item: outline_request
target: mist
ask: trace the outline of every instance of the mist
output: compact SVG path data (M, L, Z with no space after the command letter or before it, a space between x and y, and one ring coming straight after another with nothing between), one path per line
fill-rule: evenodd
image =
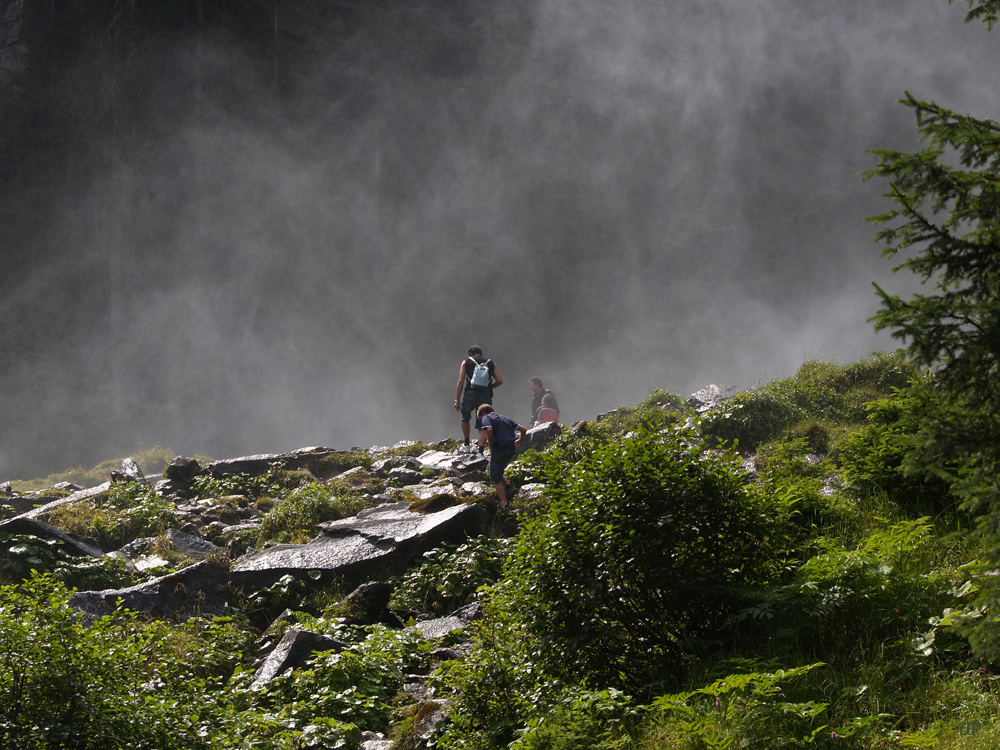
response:
M860 181L874 148L918 148L912 113L897 102L905 92L983 117L997 118L998 33L964 21L964 7L934 0L829 3L818 0L626 0L620 3L498 0L484 4L408 3L359 23L350 38L307 66L282 93L226 39L173 40L149 51L149 68L165 72L134 96L157 138L138 140L81 190L53 196L57 210L41 243L61 249L59 259L7 283L2 305L60 311L69 345L31 353L2 383L0 478L25 478L162 444L177 454L223 457L317 445L344 448L460 436L453 400L459 365L469 345L480 344L504 376L494 406L517 420L527 420L534 374L558 395L564 423L590 418L663 389L685 396L712 382L749 388L793 373L808 359L849 362L899 345L866 322L878 307L871 282L898 290L913 282L893 276L864 218L886 210L882 185ZM107 148L107 137L94 132L93 149Z

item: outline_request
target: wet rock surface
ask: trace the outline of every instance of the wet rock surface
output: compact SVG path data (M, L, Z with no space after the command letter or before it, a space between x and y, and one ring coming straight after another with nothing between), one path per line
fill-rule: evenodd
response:
M445 543L459 543L484 531L489 519L487 512L475 505L458 505L433 513L414 512L408 502L385 503L361 512L355 517L321 524L322 533L307 544L282 544L251 555L237 562L232 569L233 585L245 588L258 588L270 585L288 574L303 579L314 572L327 579L343 581L345 586L353 586L362 581L401 574L417 555Z

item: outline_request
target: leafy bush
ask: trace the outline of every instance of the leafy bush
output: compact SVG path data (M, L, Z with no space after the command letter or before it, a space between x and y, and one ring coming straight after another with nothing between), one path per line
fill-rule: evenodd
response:
M768 531L759 502L732 456L714 454L686 442L691 433L677 432L670 434L646 433L597 449L592 456L569 468L554 461L549 470L550 513L522 530L500 589L501 605L519 628L535 663L553 676L633 689L659 679L680 677L686 656L709 649L740 596L740 589L766 579L765 554Z
M99 619L91 626L84 625L79 614L67 606L69 592L49 579L34 576L21 587L0 586L0 739L0 745L11 750L36 750L63 747L85 750L113 750L128 748L182 749L209 747L199 724L208 705L189 712L175 701L189 687L160 681L157 692L150 685L162 663L150 660L149 650L163 633L161 626L143 624L124 614Z
M529 721L517 740L509 745L510 750L578 750L583 747L592 750L612 750L620 748L632 747L631 740L640 723L640 712L632 703L631 698L618 690L604 690L595 692L573 689L568 691L559 700Z
M703 416L700 423L703 433L724 443L737 444L741 449L752 450L762 443L776 437L805 415L802 411L779 394L766 390L754 390L739 394Z
M845 366L814 361L804 363L794 377L769 383L762 387L739 394L701 417L701 427L704 434L727 443L737 442L741 450L752 451L765 442L781 436L787 431L801 428L801 423L838 423L861 424L865 418L865 403L905 386L915 374L915 368L898 355L874 354L871 358ZM821 434L813 434L813 440L820 441L824 439Z
M499 537L484 535L475 538L460 546L448 545L424 553L419 564L406 573L395 588L390 606L394 609L417 613L444 615L462 606L481 586L495 583L500 579L502 566L512 541Z
M795 748L814 743L822 735L841 742L881 717L871 716L855 719L843 726L832 727L819 723L829 704L810 700L799 701L789 700L785 693L785 683L793 682L823 664L816 663L784 670L729 675L703 688L682 693L661 696L653 701L651 722L643 737L646 746L661 746L675 748L711 748L748 747L765 749Z
M439 690L449 695L454 709L437 745L443 750L506 750L541 702L558 694L561 686L541 675L536 667L530 649L526 649L517 623L509 611L498 604L495 597L487 597L484 603L485 615L472 623L473 647L464 659L445 662L432 684Z
M368 637L344 651L317 654L307 668L290 671L270 681L265 688L248 696L256 706L274 712L280 721L293 721L300 725L335 717L346 725L363 726L373 730L384 731L388 729L392 713L391 700L402 687L407 674L426 671L430 646L416 630L391 631L381 626L370 626ZM342 736L354 735L345 725ZM313 625L322 630L320 622Z
M267 541L290 542L298 543L307 541L315 536L317 524L355 515L370 504L362 495L346 489L334 494L327 486L313 482L295 487L289 492L281 493L261 521L258 537L258 544Z
M288 491L313 481L312 475L304 471L290 471L277 463L270 466L266 472L259 474L236 473L218 477L206 474L195 477L191 484L191 489L197 498L212 498L239 495L254 499L278 497Z
M633 407L620 407L611 412L601 415L595 425L593 431L600 436L607 439L623 435L632 430L641 429L647 431L655 431L675 424L683 417L694 416L694 410L681 396L662 390L658 390Z
M857 493L884 492L895 502L909 510L940 511L953 506L955 499L950 490L950 484L934 467L918 465L908 459L913 447L913 440L920 427L920 414L924 414L932 407L933 391L917 387L868 404L867 424L849 435L840 443L838 455L843 476Z
M785 649L823 659L850 658L850 649L861 652L869 648L895 648L909 651L909 638L953 600L950 593L956 581L946 570L928 573L939 553L929 520L925 518L892 524L873 532L853 549L846 549L839 540L819 538L812 541L820 551L797 568L793 582L777 586L765 595L761 602L741 613L737 619L757 622L761 627L760 636L773 646L784 643Z

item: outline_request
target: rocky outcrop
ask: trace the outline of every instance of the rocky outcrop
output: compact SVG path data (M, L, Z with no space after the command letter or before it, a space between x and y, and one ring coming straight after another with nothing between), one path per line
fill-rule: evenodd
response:
M239 589L252 590L271 585L287 575L302 580L319 575L317 580L337 581L348 588L369 580L400 575L415 557L446 542L459 543L484 531L489 523L489 513L479 506L461 504L433 513L414 512L407 501L383 504L363 511L355 517L321 524L322 533L308 544L284 544L250 555L236 563L232 570L233 585Z

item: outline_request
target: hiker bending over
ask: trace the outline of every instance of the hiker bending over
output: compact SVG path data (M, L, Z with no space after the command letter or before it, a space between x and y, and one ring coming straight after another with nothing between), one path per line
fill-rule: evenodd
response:
M490 450L488 469L490 479L493 483L501 505L505 508L509 507L507 488L511 485L504 476L505 470L519 448L526 434L526 428L507 417L496 413L491 404L482 404L477 410L477 417L481 422L483 432ZM515 432L521 433L515 438Z
M481 431L482 427L477 410L481 404L492 404L493 396L493 389L502 385L503 380L498 369L492 360L484 357L481 347L474 345L468 349L468 355L461 363L456 389L455 409L460 412L463 443L460 452L472 453L476 450L470 445L470 422L472 415L476 414L476 428ZM477 440L480 453L484 448L484 440L481 432Z

